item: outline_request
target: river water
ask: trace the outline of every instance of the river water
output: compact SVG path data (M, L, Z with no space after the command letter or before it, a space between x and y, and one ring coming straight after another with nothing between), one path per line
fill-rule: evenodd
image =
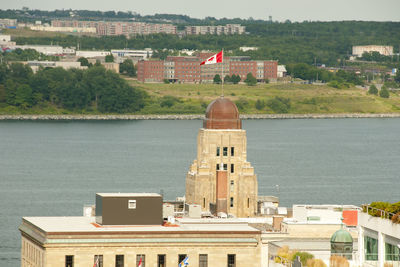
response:
M202 123L198 120L148 120L138 121L64 121L58 122L0 121L0 267L19 266L20 248L20 235L18 229L22 216L56 216L81 215L83 204L94 204L95 192L164 192L165 199L173 199L184 194L186 173L196 154L196 139L198 130ZM273 120L245 120L242 127L247 130L248 146L248 159L255 168L258 178L260 195L279 195L282 207L294 204L360 204L375 201L400 201L400 118L371 119L317 119Z

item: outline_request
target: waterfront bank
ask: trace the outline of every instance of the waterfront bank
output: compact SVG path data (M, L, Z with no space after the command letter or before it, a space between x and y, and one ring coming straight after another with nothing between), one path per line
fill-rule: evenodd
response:
M0 115L0 121L11 120L50 120L60 121L79 120L101 120L99 121L108 120L200 120L204 119L204 115L199 114L183 115L34 115L31 114L27 115ZM400 118L400 113L382 113L378 114L370 113L344 113L342 114L243 114L239 116L243 119L324 119L347 118Z

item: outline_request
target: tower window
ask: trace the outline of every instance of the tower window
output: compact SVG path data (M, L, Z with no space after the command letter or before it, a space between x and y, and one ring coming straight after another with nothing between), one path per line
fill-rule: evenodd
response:
M231 166L230 171L232 173L234 173L234 164L231 164L230 168Z
M228 260L227 258L228 263L228 267L234 267L236 266L235 261L235 254L228 254Z
M247 203L248 209L250 206L250 198L246 199L248 200Z
M220 156L220 147L217 147L216 152L216 156Z
M230 207L234 207L234 199L232 196L230 199Z
M207 199L203 198L203 208L205 208L206 204L206 200Z
M223 164L223 170L227 170L227 164Z
M73 262L74 264L73 257L75 256L71 255L66 255L65 258L65 266L68 267L73 267Z
M231 156L234 156L234 147L231 147Z
M232 179L230 182L230 190L233 191L234 191L234 182Z
M228 156L228 147L223 147L223 156Z

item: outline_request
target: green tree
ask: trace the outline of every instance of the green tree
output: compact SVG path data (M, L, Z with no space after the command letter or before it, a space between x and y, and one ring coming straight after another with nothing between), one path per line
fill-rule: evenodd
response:
M231 76L227 75L224 77L224 82L227 83L232 82Z
M108 62L106 63L110 62L114 62L114 58L112 54L108 54L110 55L106 55L105 58L105 62Z
M253 86L257 84L257 80L256 79L252 74L253 73L248 73L245 80L243 81L249 86Z
M0 84L0 103L6 102L6 90L4 85L2 84Z
M93 65L90 63L89 63L88 59L84 57L79 57L77 61L81 63L81 66L85 66L90 67Z
M125 59L120 65L120 72L121 74L125 74L131 77L135 77L136 75L136 70L134 66L133 61L130 59Z
M262 100L258 99L255 104L255 106L257 110L261 110L264 109L265 105L266 105L264 100Z
M289 110L291 106L290 99L291 98L275 97L272 99L271 99L267 102L267 106L272 109L275 113L288 113Z
M377 88L373 83L369 88L368 92L369 94L378 95L378 90Z
M389 93L388 89L384 86L382 86L381 90L379 92L379 96L383 98L389 98Z
M315 256L311 254L306 252L298 252L294 253L291 260L293 261L298 257L300 257L300 260L302 264L302 266L306 266L307 260L313 259L314 257Z
M180 99L174 96L166 95L161 98L160 106L162 107L166 107L170 108L177 103L181 102Z
M400 68L398 70L397 68L396 76L395 74L394 80L398 83L400 83Z
M213 79L213 82L216 84L220 84L222 82L221 78L219 74L216 74Z
M21 84L23 85L19 85L16 91L15 100L15 104L24 108L30 107L31 106L33 101L32 94L32 90L30 86L26 84Z
M231 80L233 84L238 84L239 83L241 79L239 75L232 74L234 75L231 76Z

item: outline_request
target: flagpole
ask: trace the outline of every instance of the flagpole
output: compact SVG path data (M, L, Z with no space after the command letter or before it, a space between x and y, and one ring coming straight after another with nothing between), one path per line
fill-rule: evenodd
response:
M222 84L222 95L221 95L223 98L224 94L224 78L223 74L224 70L224 52L222 48L222 63L221 61L222 66L221 70L221 74L222 78L221 76Z

